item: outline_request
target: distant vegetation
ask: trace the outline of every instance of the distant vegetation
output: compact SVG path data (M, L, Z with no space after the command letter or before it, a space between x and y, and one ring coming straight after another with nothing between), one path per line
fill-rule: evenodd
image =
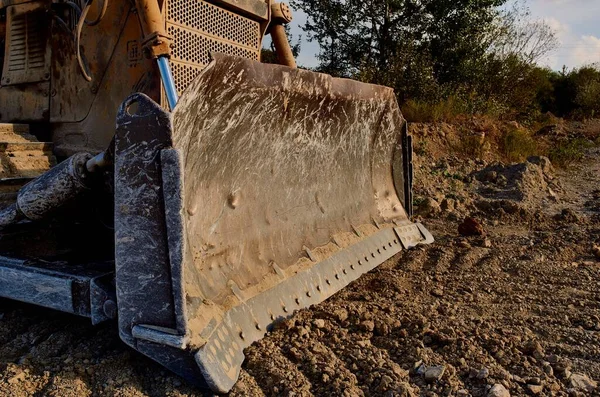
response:
M450 121L459 115L482 114L496 118L525 119L549 112L559 117L586 118L600 116L600 66L592 65L573 70L553 71L538 66L537 62L558 46L554 32L544 23L532 20L526 7L521 2L508 9L506 0L374 0L366 2L362 0L291 0L292 5L306 13L308 17L304 29L310 40L318 41L320 47L318 71L391 87L395 89L406 118L412 121Z

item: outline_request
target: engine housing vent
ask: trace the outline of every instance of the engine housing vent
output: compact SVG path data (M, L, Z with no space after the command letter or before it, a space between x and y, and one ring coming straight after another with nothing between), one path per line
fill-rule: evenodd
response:
M216 52L238 56L250 59L259 60L262 41L261 27L260 23L202 0L172 0L167 2L166 18L167 32L174 40L174 47L172 52L171 65L177 90L181 94L198 74L210 61L210 52Z
M50 76L50 69L51 53L48 47L49 23L43 3L28 3L7 7L7 28L5 56L2 78L2 85L11 85L27 83L34 83L49 80Z

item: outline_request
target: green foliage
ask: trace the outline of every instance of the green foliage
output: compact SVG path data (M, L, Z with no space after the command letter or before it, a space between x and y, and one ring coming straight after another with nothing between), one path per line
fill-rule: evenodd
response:
M309 38L318 42L321 49L318 57L320 61L319 70L336 76L351 77L373 83L387 85L396 89L401 101L413 98L430 101L439 100L452 90L455 83L465 83L473 80L473 74L478 68L477 62L487 51L485 39L499 13L498 8L508 0L424 0L417 2L409 0L375 0L368 2L361 0L291 0L292 6L305 12L308 18L304 27Z
M483 114L496 118L509 118L529 122L532 116L550 112L561 117L590 118L600 115L600 71L596 65L559 73L537 66L536 61L557 46L557 37L548 25L531 19L523 0L517 0L510 8L508 0L374 0L367 2L360 0L292 0L291 5L307 14L307 21L304 27L309 39L319 42L320 47L318 71L391 87L395 90L406 119L418 122L452 121L459 115ZM515 131L507 140L522 139Z
M565 142L550 150L549 157L553 164L557 165L564 168L576 161L582 160L586 149L592 147L594 144L586 139L582 138L577 138Z
M414 149L414 153L420 156L425 156L428 152L427 144L426 140L422 139L421 140L417 140Z
M561 72L546 71L546 82L539 84L536 100L543 112L550 112L561 117L569 117L581 119L597 117L600 113L600 70L599 65L589 65L578 69L574 69L570 71L564 70Z
M407 121L412 122L429 122L450 121L454 120L457 116L465 113L465 106L464 102L453 96L449 97L436 102L430 102L415 100L408 100L401 106L402 112Z
M538 154L538 148L535 141L527 130L521 129L514 129L505 133L502 138L501 148L506 159L513 162L526 160L525 159L532 155Z

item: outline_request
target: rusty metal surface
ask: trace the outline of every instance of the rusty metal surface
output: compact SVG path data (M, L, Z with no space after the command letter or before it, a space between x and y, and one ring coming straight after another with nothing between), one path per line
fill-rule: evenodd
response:
M222 8L222 4L215 5L203 0L171 0L166 3L166 11L165 15L167 31L174 39L171 63L178 92L181 94L189 84L211 60L210 52L218 52L258 60L262 43L262 34L260 22L247 17Z
M264 20L268 20L269 16L269 0L211 0L217 4L223 6L232 10L235 12L244 14L255 19Z
M284 25L282 24L274 24L271 28L270 32L273 42L279 63L279 64L293 68L297 68L297 64L288 40Z
M30 122L47 121L49 116L50 102L50 82L44 82L0 87L0 122Z
M143 47L148 51L151 58L166 57L170 57L171 39L166 33L164 21L158 0L135 0L136 10L139 18L143 36Z
M208 300L225 311L239 302L231 287L236 285L250 296L276 284L274 266L289 274L312 265L306 247L315 259L322 260L338 248L332 241L353 241L357 230L366 237L381 225L408 220L394 185L392 167L393 160L401 162L400 138L403 121L392 89L274 65L267 65L227 56L217 56L217 60L189 87L173 114L173 146L181 151L184 171L184 220L187 236L185 273L190 317L207 308L201 302Z
M93 81L86 81L79 69L72 32L64 25L55 20L47 9L49 3L40 1L21 4L17 1L0 3L8 7L7 37L16 39L7 41L7 54L15 53L14 57L6 56L2 85L0 89L0 122L49 122L56 155L69 156L79 151L100 152L107 146L113 135L118 105L131 93L142 92L165 107L158 70L152 61L143 56L142 28L131 2L109 2L106 13L97 26L84 26L81 36L81 55ZM167 34L174 38L171 64L177 88L181 93L210 61L210 52L216 51L258 60L264 32L269 20L269 2L258 0L229 1L167 0L162 3L162 17ZM36 50L25 54L25 63L22 70L10 70L22 57L10 48L16 48L15 43L28 42L28 48ZM13 19L24 21L26 29L12 23ZM77 15L67 17L61 14L68 26ZM54 4L59 7L72 11L66 5Z
M139 24L136 14L129 11L126 3L117 3L111 2L103 23L108 23L119 10L111 10L111 4L119 5L126 21L115 21L107 28L107 32L114 32L114 37L106 37L105 46L109 48L114 44L114 53L103 74L92 71L95 79L102 79L88 84L76 69L76 61L68 55L66 64L70 71L64 70L54 76L52 81L59 85L52 100L53 139L58 154L69 155L82 150L96 152L104 150L114 135L114 126L119 104L130 94L137 91L145 93L156 101L160 101L160 82L159 75L151 60L143 57ZM100 25L90 29L90 34L100 29ZM85 28L83 40L93 39L86 35ZM59 58L56 63L59 69ZM80 83L84 84L82 89Z
M51 52L49 51L50 21L47 17L48 9L48 2L32 2L8 7L6 11L7 30L5 55L1 81L3 86L27 83L35 83L50 80L50 60Z

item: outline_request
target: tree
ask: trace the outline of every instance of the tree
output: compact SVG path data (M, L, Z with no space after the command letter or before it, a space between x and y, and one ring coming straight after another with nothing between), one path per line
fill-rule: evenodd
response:
M487 35L499 13L498 7L507 0L295 0L290 3L307 14L308 20L304 27L310 40L316 40L322 49L319 54L320 70L334 75L365 79L370 82L389 85L395 88L403 98L430 95L443 85L470 81L479 66L477 62L487 51L483 38Z
M531 19L531 13L528 7L521 1L514 2L511 8L502 11L495 20L493 29L491 29L488 39L490 50L494 55L501 59L517 56L525 63L532 65L537 62L558 46L558 40L555 33L549 25L545 21Z

